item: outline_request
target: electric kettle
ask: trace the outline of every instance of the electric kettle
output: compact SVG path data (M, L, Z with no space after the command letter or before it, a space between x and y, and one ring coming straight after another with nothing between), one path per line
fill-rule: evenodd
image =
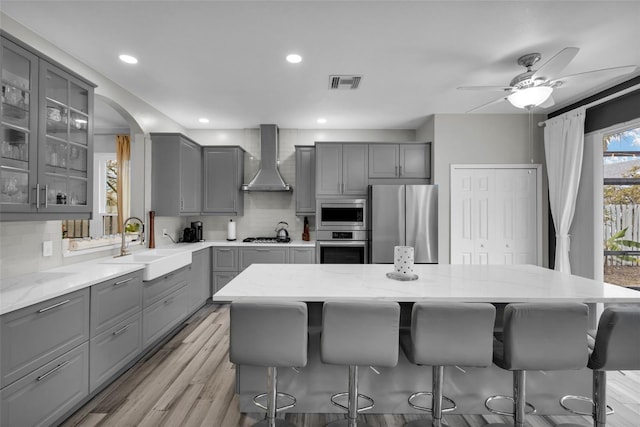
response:
M287 226L288 228L288 223L283 221L282 221L277 224L277 226L275 230L277 233L277 239L280 240L288 240L289 236L288 232L286 228Z

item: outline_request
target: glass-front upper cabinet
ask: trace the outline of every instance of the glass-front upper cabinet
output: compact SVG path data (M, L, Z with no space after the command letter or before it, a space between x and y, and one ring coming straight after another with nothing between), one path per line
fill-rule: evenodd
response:
M0 212L35 212L38 195L37 190L37 106L38 96L37 91L38 57L9 40L2 38L0 47L1 80L2 88L0 112L0 190Z
M91 209L90 185L92 152L90 138L92 128L93 88L78 78L41 60L40 80L41 114L44 118L41 122L42 138L39 155L39 179L40 187L44 186L43 194L46 211L84 212Z

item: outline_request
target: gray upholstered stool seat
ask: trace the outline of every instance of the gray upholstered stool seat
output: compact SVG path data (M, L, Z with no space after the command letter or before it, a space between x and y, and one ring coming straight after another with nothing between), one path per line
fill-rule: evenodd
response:
M587 345L588 307L580 303L519 303L507 305L504 311L504 328L502 341L495 339L493 361L501 368L513 371L513 397L503 396L490 396L484 404L491 412L503 415L513 415L515 427L523 427L525 419L525 406L529 406L534 413L536 408L526 402L526 370L541 370L545 371L582 369L587 365L588 355ZM493 400L506 398L514 402L514 413L494 410L490 405Z
M415 364L432 366L432 392L416 392L409 397L409 406L432 413L431 426L438 427L442 426L442 413L454 410L456 406L454 401L443 395L444 366L488 367L492 362L492 352L493 332L496 308L491 304L479 303L417 303L413 305L411 319L411 332L400 336L401 346L410 361ZM431 408L415 404L416 399L431 394ZM416 427L429 425L425 420L417 420L406 423L405 427ZM448 408L442 409L443 399L450 403Z
M304 367L307 362L307 320L308 316L306 304L301 302L271 302L247 300L232 303L230 310L230 361L235 364L267 367L267 393L261 394L253 398L256 405L266 410L265 420L254 425L271 427L294 426L282 419L276 419L277 411L292 408L295 404L295 398L290 395L277 392L277 367ZM289 403L280 407L276 406L278 397L287 398ZM265 396L267 401L266 405L259 403Z
M331 400L333 404L347 410L347 419L334 422L330 426L345 426L354 427L362 424L357 423L358 412L373 408L374 401L367 396L358 393L358 365L363 366L394 367L397 363L400 308L398 304L393 302L369 301L360 301L344 302L326 302L323 307L323 313L321 343L321 358L324 363L349 366L349 391L345 393L338 393L332 396ZM370 405L358 408L358 398L367 400ZM347 396L347 405L343 405L337 402L337 398Z
M592 416L594 427L605 427L607 416L614 412L606 405L606 372L612 370L640 370L640 306L634 305L610 307L606 308L600 318L594 340L592 333L588 336L589 346L592 351L588 364L589 368L593 370L593 395L592 399L581 396L564 396L559 403L566 409L576 414ZM593 405L590 413L573 410L567 404L573 399L590 401Z

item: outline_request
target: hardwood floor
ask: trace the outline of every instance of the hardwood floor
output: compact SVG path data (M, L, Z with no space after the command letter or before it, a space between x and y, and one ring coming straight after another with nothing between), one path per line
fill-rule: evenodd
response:
M121 426L194 426L223 427L250 426L264 416L260 413L239 414L237 398L234 394L235 369L228 359L229 325L228 306L209 304L192 316L176 336L137 363L123 375L106 388L62 424L66 427ZM611 427L637 427L640 423L640 372L611 372L608 378L608 401L616 409L616 414L609 417L607 425ZM479 427L489 422L505 422L512 425L512 418L489 415L447 415L444 420L452 427ZM287 414L285 418L300 427L320 427L333 420L344 418L343 414ZM528 422L533 427L543 427L570 422L578 423L587 427L592 424L589 417L569 416L528 416ZM400 427L407 421L424 417L414 415L363 415L362 419L375 427Z

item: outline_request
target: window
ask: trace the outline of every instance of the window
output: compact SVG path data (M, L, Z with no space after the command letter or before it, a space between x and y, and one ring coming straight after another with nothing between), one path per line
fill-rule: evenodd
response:
M118 233L118 220L117 209L118 195L117 191L118 167L115 153L106 153L102 154L96 154L95 158L98 172L97 177L96 201L94 204L95 218L101 220L99 235L112 235Z
M605 136L603 143L604 211L604 278L606 282L627 286L640 286L640 127L635 127Z

